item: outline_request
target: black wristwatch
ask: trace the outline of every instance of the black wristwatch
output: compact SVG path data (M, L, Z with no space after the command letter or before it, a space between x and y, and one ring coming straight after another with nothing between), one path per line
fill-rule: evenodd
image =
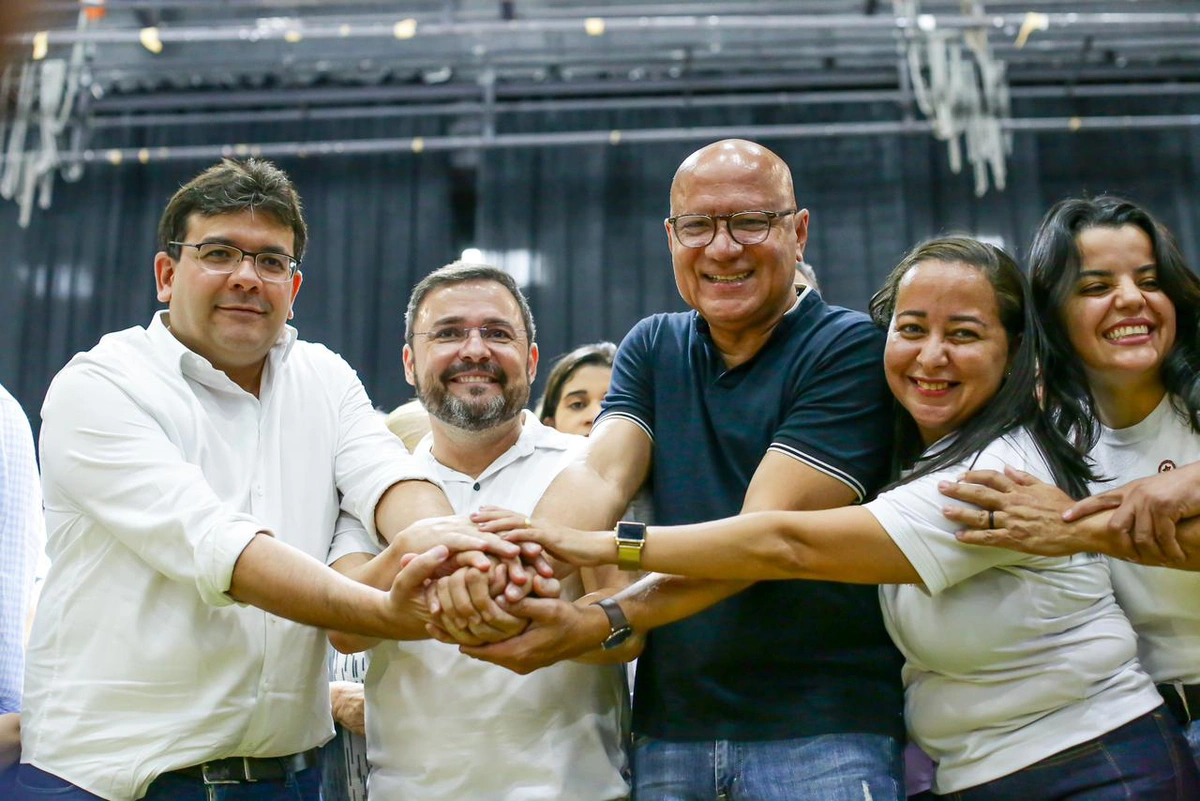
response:
M615 599L609 598L594 602L605 612L610 624L610 632L601 645L604 650L611 650L620 646L632 635L633 631L623 611Z

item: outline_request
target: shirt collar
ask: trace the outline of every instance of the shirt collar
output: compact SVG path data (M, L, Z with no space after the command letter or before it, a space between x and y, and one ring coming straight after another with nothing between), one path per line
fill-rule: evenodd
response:
M224 373L213 367L208 359L190 350L170 332L168 324L168 310L161 310L156 313L147 329L147 335L155 350L164 357L168 364L177 366L182 374L210 386L226 388L233 383ZM264 371L264 383L287 358L297 340L297 331L291 325L286 325L268 354L268 369Z
M439 463L432 455L433 433L426 435L416 447L414 454L435 464L439 472L439 478L444 482L474 483L483 481L515 462L532 454L537 449L567 450L579 438L575 435L565 434L541 423L533 413L528 410L522 410L522 429L517 441L507 450L483 470L476 479Z

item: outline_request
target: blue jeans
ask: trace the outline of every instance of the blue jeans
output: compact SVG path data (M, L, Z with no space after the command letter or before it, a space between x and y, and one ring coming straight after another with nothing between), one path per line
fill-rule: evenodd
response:
M1177 723L1165 706L1161 707L1093 740L1070 748L1002 778L958 792L938 797L958 801L1033 801L1059 799L1066 801L1115 801L1129 799L1141 801L1191 801L1200 798L1200 774Z
M855 734L838 734L770 741L669 741L635 736L632 758L635 801L902 801L904 795L902 744L884 735Z
M237 784L205 786L202 781L173 774L164 774L152 782L143 801L319 801L320 771L314 768L294 774L286 780ZM100 797L90 793L60 778L28 764L22 764L17 779L17 800L23 801L103 801Z
M1200 720L1193 720L1185 729L1185 735L1198 768L1200 768Z

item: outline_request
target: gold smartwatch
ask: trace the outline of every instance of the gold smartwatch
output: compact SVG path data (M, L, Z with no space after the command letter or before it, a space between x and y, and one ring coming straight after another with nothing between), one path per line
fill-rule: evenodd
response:
M617 522L615 530L615 536L617 547L617 564L620 569L626 571L636 571L641 569L642 551L645 542L646 528L645 523L626 521Z

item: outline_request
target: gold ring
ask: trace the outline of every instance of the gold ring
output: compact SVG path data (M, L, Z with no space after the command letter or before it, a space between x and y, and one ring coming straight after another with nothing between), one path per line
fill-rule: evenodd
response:
M531 528L534 526L530 517L526 517L524 522L525 524L525 528Z

